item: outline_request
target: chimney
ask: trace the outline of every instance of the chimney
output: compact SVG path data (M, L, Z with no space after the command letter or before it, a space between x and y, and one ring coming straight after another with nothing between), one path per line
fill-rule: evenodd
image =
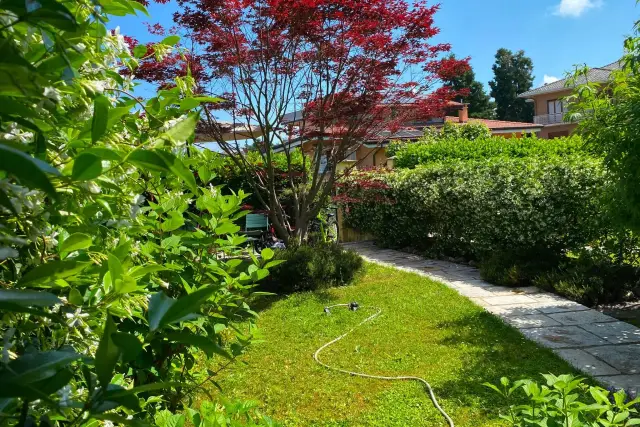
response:
M464 103L462 109L458 111L459 121L459 123L467 123L469 118L468 109L468 104Z

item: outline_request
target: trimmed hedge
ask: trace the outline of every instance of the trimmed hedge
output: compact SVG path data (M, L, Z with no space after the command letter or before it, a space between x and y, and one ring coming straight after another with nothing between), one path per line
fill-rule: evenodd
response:
M441 139L430 137L426 137L416 143L403 144L395 147L393 153L396 158L396 168L414 168L419 165L442 161L455 160L478 160L499 157L499 158L552 157L558 156L563 157L585 152L584 141L578 136L550 140L533 137L519 138L505 138L496 136L471 140L466 138L445 138Z
M346 206L346 226L374 234L385 246L399 247L410 246L440 255L457 256L474 259L483 259L493 252L530 253L554 255L582 247L600 235L607 222L602 200L606 182L601 161L587 157L574 155L561 158L542 159L538 158L515 159L499 158L477 161L451 161L388 174L365 173L351 176L338 199Z

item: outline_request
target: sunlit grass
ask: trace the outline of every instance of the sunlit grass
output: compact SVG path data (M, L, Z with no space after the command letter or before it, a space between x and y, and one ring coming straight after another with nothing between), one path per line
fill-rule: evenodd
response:
M313 362L312 354L318 347L346 331L370 314L366 309L355 312L335 308L331 317L323 313L323 307L330 304L356 301L362 305L374 305L383 309L382 316L365 325L323 353L323 361L351 370L386 375L413 375L422 377L431 383L442 405L459 426L501 425L497 414L502 403L482 382L497 382L502 375L512 378L535 377L542 372L566 373L575 371L551 352L528 341L518 332L443 285L414 274L369 264L366 273L354 285L322 292L297 294L273 301L262 309L259 323L266 342L254 346L243 358L245 364L237 363L216 379L229 397L258 400L263 411L288 426L436 426L445 425L420 384L364 379L329 371Z

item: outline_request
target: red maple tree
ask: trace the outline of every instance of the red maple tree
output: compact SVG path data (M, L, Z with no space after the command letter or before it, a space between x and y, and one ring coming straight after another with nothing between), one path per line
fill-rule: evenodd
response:
M409 120L441 116L446 103L459 94L441 86L439 82L468 70L468 61L442 56L451 49L448 43L430 43L439 31L433 22L438 5L400 0L177 0L180 8L173 18L179 31L190 47L188 56L175 54L156 64L151 56L142 62L135 77L165 85L176 75L184 75L190 70L202 93L227 94L225 103L204 109L199 130L200 139L217 142L220 147L244 172L270 217L278 235L285 239L304 240L310 222L318 213L330 195L335 182L337 164L366 141L379 140L382 132L393 133ZM291 206L283 206L275 185L274 149L284 152L290 163L299 141L315 141L306 145L305 176L301 179L292 172L289 179ZM240 127L251 131L242 135L258 148L263 160L264 173L259 173L245 153L246 139L229 138L230 129ZM215 108L225 108L229 118L223 122L217 119ZM296 134L292 135L291 123L284 114L297 111L295 119Z

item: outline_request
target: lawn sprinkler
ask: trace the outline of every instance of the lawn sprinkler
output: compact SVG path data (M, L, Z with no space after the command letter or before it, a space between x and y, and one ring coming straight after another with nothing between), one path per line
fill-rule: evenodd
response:
M321 352L333 344L339 341L351 333L360 326L378 317L382 312L381 308L370 306L360 306L356 301L346 304L337 304L325 307L324 311L327 315L331 315L331 309L338 307L343 307L355 312L360 309L365 309L374 310L373 314L369 316L345 333L341 335L317 349L313 356L314 360L322 366L330 370L354 376L373 379L393 381L416 381L420 383L426 388L427 392L435 407L442 415L446 421L449 427L455 427L454 422L439 404L431 386L425 379L414 376L383 376L351 371L331 366L320 360L319 356Z

